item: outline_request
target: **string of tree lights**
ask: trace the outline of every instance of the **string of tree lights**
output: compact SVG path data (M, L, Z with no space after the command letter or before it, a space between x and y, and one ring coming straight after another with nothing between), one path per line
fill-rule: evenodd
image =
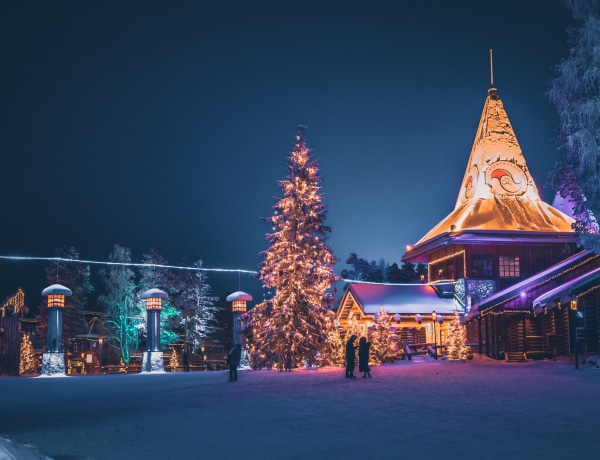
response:
M242 273L252 275L257 275L257 271L242 269L212 268L189 266L183 266L163 264L154 264L130 262L119 262L101 261L78 259L74 259L59 257L16 256L12 256L0 255L0 259L18 261L42 261L59 262L89 264L112 266L127 266L149 268L160 268L180 270L216 272L233 273ZM342 278L340 282L359 284L390 285L414 285L414 283L399 283L373 282L361 280L348 279ZM435 285L437 286L451 284L455 284L455 281L432 282L420 283L424 285Z

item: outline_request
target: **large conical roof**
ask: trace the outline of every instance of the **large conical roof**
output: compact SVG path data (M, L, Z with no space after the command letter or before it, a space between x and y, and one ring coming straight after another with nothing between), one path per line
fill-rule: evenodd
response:
M420 240L415 246L420 245L444 233L475 230L546 232L571 232L573 219L541 200L536 187L527 167L526 162L497 90L493 87L488 93L470 156L454 210Z

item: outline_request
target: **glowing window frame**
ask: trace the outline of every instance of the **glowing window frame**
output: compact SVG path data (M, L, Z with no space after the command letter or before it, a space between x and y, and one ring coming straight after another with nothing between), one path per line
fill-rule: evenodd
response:
M520 271L520 256L501 255L498 259L498 267L499 269L498 274L499 278L518 278L521 276Z
M47 297L47 304L48 308L57 307L65 308L64 307L64 302L65 296L62 294L49 294Z
M146 310L161 310L162 308L162 299L158 297L150 297L146 299Z
M235 312L246 312L246 301L242 300L233 300L232 303L232 311Z

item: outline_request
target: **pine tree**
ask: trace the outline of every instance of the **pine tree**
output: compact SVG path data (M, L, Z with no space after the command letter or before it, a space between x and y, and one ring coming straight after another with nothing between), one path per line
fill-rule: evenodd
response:
M23 334L22 340L20 348L20 374L33 373L37 372L37 359L29 334Z
M447 342L447 356L449 360L465 360L468 358L470 351L467 345L467 341L466 328L461 324L459 312L455 310L453 321L449 327Z
M569 30L571 47L569 57L563 60L557 68L557 73L549 93L549 97L556 107L560 118L560 132L557 145L563 150L563 158L549 174L548 186L556 190L573 205L576 222L574 227L579 237L580 244L586 249L600 253L600 237L597 220L600 216L600 143L600 107L598 103L600 96L600 39L600 0L565 0L579 26Z
M336 258L326 243L326 236L332 230L324 224L327 209L322 203L318 162L311 156L304 137L304 127L300 127L294 147L288 160L288 178L279 182L283 197L274 205L274 216L265 219L273 227L273 232L266 235L271 247L261 253L263 257L258 276L265 287L275 289L274 296L255 306L248 314L255 326L256 331L252 336L250 352L267 357L276 355L279 363L283 363L285 353L290 349L296 360L311 366L325 363L332 354L332 345L327 339L336 326L332 309L334 298L330 290L337 277L333 271Z
M371 349L370 356L375 363L384 363L395 362L398 358L398 354L396 346L391 339L392 334L391 325L392 317L381 305L377 316L373 333L371 335Z
M126 265L111 265L108 269L100 271L100 277L104 281L107 293L99 297L99 302L104 305L109 318L105 324L110 333L108 343L119 351L122 363L129 366L130 354L137 346L139 338L139 331L143 318L136 306L135 292L136 288L134 272ZM131 250L116 244L109 256L109 261L118 263L131 263Z
M195 351L198 349L207 337L216 333L218 328L216 316L219 310L219 306L217 305L218 297L211 295L212 288L208 283L208 278L205 272L198 270L183 270L179 278L178 282L180 293L175 300L174 305L183 312L180 320L184 330L186 339L186 343L191 342ZM201 269L203 261L199 260L192 265L196 268ZM229 306L227 309L228 316L232 316Z
M179 356L175 347L171 347L172 352L171 355L169 363L172 371L174 372L177 371L180 365L179 358Z
M331 352L329 356L325 356L322 363L324 365L343 366L345 362L345 344L339 330L336 326L330 330L327 334L327 341L331 347Z

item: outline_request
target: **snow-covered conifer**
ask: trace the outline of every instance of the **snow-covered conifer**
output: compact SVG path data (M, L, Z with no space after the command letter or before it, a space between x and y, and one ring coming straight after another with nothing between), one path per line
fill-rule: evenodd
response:
M370 356L373 362L378 363L384 363L395 362L398 357L397 346L392 340L392 333L391 326L392 316L380 305L374 329L371 335L371 349Z
M186 270L182 272L178 282L180 290L179 294L175 300L175 304L182 312L180 320L184 330L186 339L186 343L191 342L195 351L199 348L207 337L216 331L216 321L215 316L218 310L218 297L211 295L212 289L208 282L208 278L205 272L199 270L202 267L202 261L198 260L193 265L197 270Z
M108 269L100 270L100 276L105 285L106 293L99 297L99 302L104 305L108 318L105 323L110 333L108 344L118 350L122 363L128 366L131 352L138 346L138 328L143 318L136 307L135 290L135 273L126 265L110 265ZM109 261L119 263L131 263L131 249L115 244L109 257Z
M322 202L318 162L311 156L304 137L304 127L299 128L295 144L289 157L287 179L278 182L283 195L274 206L274 216L264 219L271 225L273 232L266 235L271 247L261 253L264 259L260 266L259 277L265 287L275 289L274 295L247 312L256 329L251 338L250 352L268 358L276 355L279 363L283 363L285 352L291 350L297 362L304 362L310 366L325 363L332 354L331 345L327 338L336 326L332 309L334 298L330 289L337 277L333 271L336 258L326 242L326 236L332 230L324 224L327 209Z
M600 237L597 220L600 216L600 152L600 77L600 0L565 0L566 5L572 10L573 16L579 25L570 30L570 55L557 66L556 75L549 93L550 98L556 107L560 120L558 143L563 152L563 159L555 165L549 176L548 185L573 204L576 221L575 229L579 236L580 244L586 249L600 253Z
M466 328L461 324L459 312L455 310L453 321L449 326L447 342L447 358L450 360L465 360L468 358L470 350L467 344Z

